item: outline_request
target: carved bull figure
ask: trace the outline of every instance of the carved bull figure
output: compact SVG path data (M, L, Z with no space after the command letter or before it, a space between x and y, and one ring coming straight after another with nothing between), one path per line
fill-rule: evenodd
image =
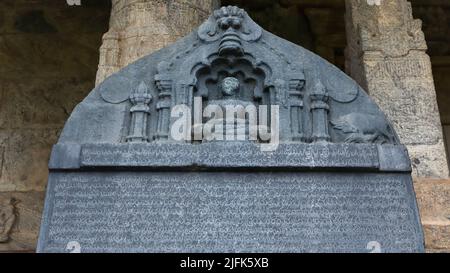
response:
M395 142L394 136L390 127L385 121L382 117L376 115L357 113L350 113L352 114L345 115L334 121L330 121L330 122L334 129L341 131L346 135L345 143L391 143Z

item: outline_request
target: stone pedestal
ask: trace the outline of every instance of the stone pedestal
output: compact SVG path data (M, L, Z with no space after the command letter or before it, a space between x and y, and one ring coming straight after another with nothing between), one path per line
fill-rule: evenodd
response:
M103 81L108 76L141 57L160 49L181 38L190 32L209 16L211 11L218 5L218 1L212 0L180 0L170 1L166 0L162 1L146 0L113 0L110 22L110 30L103 36L103 43L100 49L100 59L96 82L97 85Z
M433 78L429 56L426 53L427 47L421 27L421 20L413 20L410 2L403 0L381 1L381 5L369 5L368 1L354 0L346 0L348 46L346 54L346 71L363 86L386 114L393 124L401 140L408 148L413 167L413 175L419 177L448 177L448 168L443 141L442 129L437 105Z

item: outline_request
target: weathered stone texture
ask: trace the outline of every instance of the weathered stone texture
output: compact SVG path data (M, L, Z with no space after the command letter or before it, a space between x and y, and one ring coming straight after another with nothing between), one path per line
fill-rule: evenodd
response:
M431 250L450 253L450 224L432 223L422 223L423 228L425 236L426 248Z
M51 147L55 142L59 132L75 105L79 103L93 85L98 57L98 46L108 18L107 1L97 1L97 4L88 4L77 7L69 7L65 2L33 1L1 1L0 10L9 10L4 14L0 30L0 98L0 142L3 166L0 178L0 191L11 191L44 190L48 171L46 166Z
M3 167L2 176L0 182L0 191L28 191L30 190L41 191L45 190L48 175L47 162L49 158L51 147L56 141L59 134L59 129L53 129L45 128L31 129L9 130L2 131L2 135L5 139L3 161Z
M41 208L43 204L43 192L46 186L48 171L47 164L52 146L56 141L62 127L75 105L80 102L94 85L101 35L106 31L109 14L109 1L85 1L82 6L69 7L65 1L28 1L7 0L0 2L0 175L0 204L8 203L10 198L18 199L17 207L18 219L9 243L0 243L0 251L34 251L39 228Z
M446 124L448 125L444 125L444 129L446 138L445 139L447 150L447 155L449 155L450 153L450 124Z
M287 173L278 171L270 173L261 172L251 173L231 171L224 172L121 172L102 172L50 173L49 186L52 190L46 201L50 202L52 209L44 212L43 234L39 239L38 252L65 252L67 244L72 240L79 242L83 253L100 252L247 252L368 252L367 245L374 237L383 247L382 252L410 252L421 251L423 241L413 206L409 175L387 174L350 174L343 172L336 174L315 172Z
M366 1L352 0L347 0L347 33L348 37L347 60L347 70L369 93L384 111L393 123L403 143L407 145L410 151L411 159L414 163L414 174L419 177L448 177L448 168L443 141L442 129L437 104L430 59L426 53L427 47L422 30L421 20L413 20L410 3L404 0L382 1L381 6L369 5Z
M43 208L44 192L37 192L31 191L26 193L20 192L6 192L0 193L0 210L5 212L8 218L13 220L13 224L9 234L8 239L0 244L0 252L22 252L20 251L28 252L35 251L37 241ZM11 202L14 204L12 208L14 216L10 215ZM0 226L3 227L4 221L0 218Z
M421 213L421 217L424 222L439 222L446 223L450 224L450 180L417 179L416 179L414 184Z
M450 252L450 180L417 179L414 184L421 216L421 218L425 234L426 248L435 252Z
M413 168L413 177L438 177L438 172L439 174L443 170L445 171L448 167L446 157L446 153L443 141L439 141L438 143L431 145L409 145L408 150Z
M345 0L254 0L250 1L240 0L221 0L222 5L238 5L246 9L255 20L259 24L271 32L313 51L344 70L344 49L347 44L344 24ZM442 124L450 125L450 95L450 76L450 30L449 26L450 18L450 2L443 0L415 0L411 1L415 18L420 18L423 22L422 29L425 35L428 48L427 53L432 57L433 74ZM361 62L353 62L352 77L356 78L361 77L357 70L364 71L364 67L358 67ZM359 78L358 82L365 82ZM437 156L442 157L442 152ZM440 145L436 148L440 150ZM421 169L429 168L425 166ZM434 165L443 165L439 163ZM446 135L450 136L450 132Z
M181 38L190 32L208 17L210 13L219 3L215 0L178 0L174 1L170 0L113 0L110 22L110 28L103 38L103 43L100 49L100 58L96 84L100 83L108 76L141 57L160 49Z

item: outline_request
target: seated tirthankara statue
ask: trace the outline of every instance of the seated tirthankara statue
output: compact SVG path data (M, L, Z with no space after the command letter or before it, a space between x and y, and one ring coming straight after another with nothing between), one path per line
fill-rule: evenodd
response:
M220 87L221 87L222 98L208 101L207 110L213 112L218 116L214 116L210 121L211 125L211 130L205 130L202 140L204 141L213 140L224 140L228 141L241 140L250 140L250 125L249 118L246 116L248 112L254 111L256 108L252 102L243 100L239 98L240 88L240 83L238 79L233 77L227 77L222 80ZM256 111L252 114L257 115ZM250 111L246 111L246 109L250 109Z
M49 182L38 248L38 252L65 252L67 247L75 245L82 252L423 252L423 237L410 174L411 168L407 152L386 117L358 85L338 69L312 53L265 31L249 18L246 12L236 7L224 7L217 11L196 31L172 45L137 61L108 78L77 106L68 121L51 155Z

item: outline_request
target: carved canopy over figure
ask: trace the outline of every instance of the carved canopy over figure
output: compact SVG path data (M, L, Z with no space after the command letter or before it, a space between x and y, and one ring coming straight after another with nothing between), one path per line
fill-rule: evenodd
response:
M119 142L158 142L171 141L170 128L174 121L171 117L171 111L175 105L185 104L193 110L194 98L201 98L203 108L214 103L223 103L232 96L236 105L279 106L280 140L286 142L313 143L313 142L398 144L398 138L384 115L359 86L351 79L338 69L307 50L266 32L251 19L245 11L236 7L221 7L195 32L171 46L138 61L115 74L98 87L76 109L62 134L60 141L95 142L115 141ZM96 117L89 120L78 120L90 112ZM228 95L231 86L235 87L233 95ZM93 133L78 135L80 131Z

